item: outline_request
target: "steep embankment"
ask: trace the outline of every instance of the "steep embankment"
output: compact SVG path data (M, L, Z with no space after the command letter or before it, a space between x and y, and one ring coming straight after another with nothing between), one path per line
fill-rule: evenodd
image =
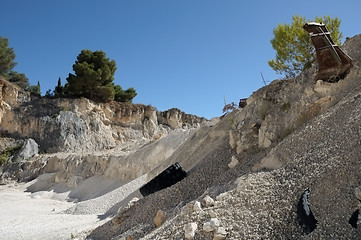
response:
M216 125L206 131L199 130L194 137L183 144L166 162L170 163L176 161L183 162L189 172L189 176L175 185L140 200L132 207L121 210L113 220L98 228L89 235L89 239L119 239L128 237L150 239L183 239L188 231L188 226L196 226L194 239L224 239L225 235L229 239L318 239L323 238L343 239L359 239L360 232L348 223L352 213L359 208L358 201L354 193L360 184L359 161L357 157L360 153L360 84L361 35L348 40L343 47L354 60L354 66L346 78L336 83L329 83L315 80L316 66L295 79L286 81L275 81L254 93L247 101L247 106L227 115ZM297 203L303 192L308 186L311 190L311 208L318 222L317 229L308 235L304 235L302 228L297 221ZM157 229L153 220L159 210L166 214L167 221ZM215 204L204 203L201 210L196 200L202 201L206 194L215 199ZM217 218L219 225L210 229L210 218Z

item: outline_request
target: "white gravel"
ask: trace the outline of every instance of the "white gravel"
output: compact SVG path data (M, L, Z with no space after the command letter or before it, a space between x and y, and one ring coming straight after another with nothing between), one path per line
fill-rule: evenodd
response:
M51 199L52 193L47 194L43 191L42 196L38 194L34 196L30 193L25 192L25 185L22 184L17 186L10 186L8 185L0 186L0 197L1 201L0 214L0 239L10 239L14 240L31 239L70 239L71 236L78 237L84 237L86 233L103 222L105 221L99 221L97 215L73 215L61 213L65 210L75 205L75 203Z
M28 187L35 183L38 180L25 184L16 184L0 185L0 240L5 239L19 240L32 239L47 239L51 240L64 239L84 239L91 230L111 219L110 218L99 218L115 205L125 199L130 194L139 188L147 180L145 175L96 198L90 199L76 203L65 200L71 191L58 194L52 191L25 192ZM94 192L94 188L100 186L91 180L87 186L83 184L80 186ZM48 179L45 177L38 179Z

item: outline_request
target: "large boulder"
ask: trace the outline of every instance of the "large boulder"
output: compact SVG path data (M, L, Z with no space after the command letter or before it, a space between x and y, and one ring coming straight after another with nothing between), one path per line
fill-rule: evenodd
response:
M20 151L17 151L11 159L12 162L24 162L31 158L37 154L38 154L39 148L39 147L35 140L31 139L26 139L19 150Z

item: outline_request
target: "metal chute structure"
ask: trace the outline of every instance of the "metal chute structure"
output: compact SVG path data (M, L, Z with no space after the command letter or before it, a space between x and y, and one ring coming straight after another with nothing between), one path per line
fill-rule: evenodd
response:
M352 66L352 59L335 44L332 39L329 32L326 27L325 24L321 23L309 22L311 23L306 23L303 27L309 34L316 51L319 68L316 78L327 81L336 81L344 77Z

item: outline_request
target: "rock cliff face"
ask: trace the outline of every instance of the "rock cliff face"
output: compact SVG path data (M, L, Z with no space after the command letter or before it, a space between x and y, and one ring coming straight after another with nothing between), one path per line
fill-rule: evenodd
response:
M121 143L143 140L148 141L160 138L168 134L171 130L179 128L187 129L197 127L206 119L183 113L177 109L173 109L163 112L159 112L153 107L139 104L121 103L114 102L105 104L97 104L86 99L55 99L31 97L12 84L0 78L1 93L0 100L0 129L2 136L25 139L26 138L33 138L40 146L41 151L46 152L83 152L108 149L113 148Z
M31 96L6 80L0 79L1 92L0 97L0 127L1 137L0 142L1 152L11 148L24 147L31 140L36 146L36 156L18 161L16 156L8 159L8 164L3 167L2 179L15 179L21 181L27 181L35 178L42 174L55 172L50 185L64 184L70 188L74 187L91 176L103 176L109 180L121 183L126 183L146 174L163 161L203 124L208 121L206 119L185 113L177 109L172 109L163 112L157 111L154 107L137 104L112 102L108 103L95 103L84 98L80 99L56 99L42 98ZM24 151L15 155L24 155Z

